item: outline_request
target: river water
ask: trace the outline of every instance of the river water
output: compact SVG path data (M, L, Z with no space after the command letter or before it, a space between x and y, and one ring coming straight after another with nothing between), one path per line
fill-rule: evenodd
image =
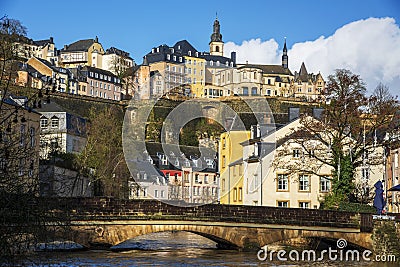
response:
M44 266L53 267L80 266L84 267L105 266L167 266L194 266L198 267L207 266L352 266L391 267L400 265L393 263L361 262L333 262L329 261L319 262L296 262L260 261L257 257L257 252L240 252L232 250L224 250L216 249L215 243L203 237L187 232L160 232L136 238L121 244L115 248L122 249L130 248L132 250L120 251L93 250L77 252L41 252L33 256L30 261L23 264L30 266Z

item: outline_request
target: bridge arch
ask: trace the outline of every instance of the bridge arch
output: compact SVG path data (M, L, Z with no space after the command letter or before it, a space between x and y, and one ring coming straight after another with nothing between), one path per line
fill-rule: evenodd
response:
M99 223L88 225L80 225L72 226L73 238L71 240L90 248L93 244L102 244L109 247L114 246L133 238L140 236L157 232L170 231L184 231L194 233L209 239L217 243L217 247L229 249L258 249L263 246L291 240L297 238L304 238L327 239L332 240L345 239L349 244L353 244L359 247L372 250L372 244L371 233L329 231L326 229L304 230L291 228L283 225L279 227L269 228L262 225L257 226L253 225L227 224L226 225L216 222L201 222L177 221L173 222L159 221L152 221L138 222L121 224Z

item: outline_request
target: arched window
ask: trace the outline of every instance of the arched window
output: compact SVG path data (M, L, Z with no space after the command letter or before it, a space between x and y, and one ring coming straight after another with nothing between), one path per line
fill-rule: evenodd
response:
M216 52L221 52L219 50L219 46L216 46Z

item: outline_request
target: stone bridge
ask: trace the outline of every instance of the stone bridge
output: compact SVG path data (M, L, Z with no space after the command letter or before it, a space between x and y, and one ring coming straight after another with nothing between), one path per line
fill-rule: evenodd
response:
M322 210L247 206L240 206L211 204L195 207L181 207L170 205L154 200L121 200L110 198L74 198L70 199L55 199L51 201L53 211L69 212L70 218L68 224L69 230L64 238L88 247L95 246L110 247L138 236L161 231L186 231L200 235L216 242L220 248L252 249L275 243L289 242L296 239L313 238L334 241L343 237L350 244L372 250L373 244L371 237L373 226L371 214Z

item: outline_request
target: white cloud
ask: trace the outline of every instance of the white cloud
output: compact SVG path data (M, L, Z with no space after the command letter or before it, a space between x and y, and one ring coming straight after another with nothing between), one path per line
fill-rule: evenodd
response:
M237 54L237 62L241 63L245 63L247 60L249 63L260 64L275 64L279 62L278 59L279 54L278 47L278 43L273 39L266 41L262 42L260 38L252 39L247 41L243 41L241 45L237 45L232 42L227 42L224 46L224 55L230 55L231 51L235 51Z
M370 19L356 21L348 24L340 28L332 35L328 37L322 36L315 40L294 44L288 52L289 58L289 66L292 72L298 71L302 62L305 62L308 71L316 73L320 71L325 77L333 73L335 69L344 68L351 70L354 74L359 74L363 80L367 83L367 87L370 91L374 89L379 82L381 82L389 86L393 94L400 96L400 29L393 18L368 18ZM273 39L263 42L259 39L253 39L249 41L245 41L239 46L229 41L225 46L225 52L236 51L238 62L244 63L247 59L250 63L273 64L280 64L281 51L279 51L277 42Z

